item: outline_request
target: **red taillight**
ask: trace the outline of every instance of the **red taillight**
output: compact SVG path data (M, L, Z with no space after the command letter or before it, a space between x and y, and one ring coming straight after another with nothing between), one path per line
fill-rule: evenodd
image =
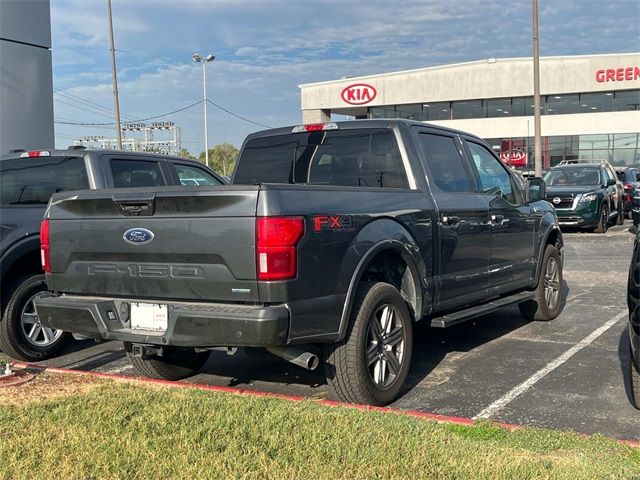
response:
M51 273L50 258L49 229L49 219L45 219L41 222L40 231L41 253L41 262L43 269L45 273Z
M631 184L624 184L624 190L631 190L633 189L633 185Z
M258 280L281 280L294 278L297 274L297 245L304 232L304 219L300 217L258 217L256 227L256 255Z

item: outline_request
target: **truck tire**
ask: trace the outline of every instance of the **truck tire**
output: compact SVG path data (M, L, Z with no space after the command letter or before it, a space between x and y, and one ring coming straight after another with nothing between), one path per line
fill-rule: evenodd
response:
M609 221L608 218L609 211L607 205L603 203L600 212L600 216L597 224L594 229L594 233L607 233Z
M327 346L325 368L327 382L335 397L345 402L383 406L394 400L403 386L409 370L412 352L412 317L403 298L398 290L391 285L383 282L366 282L359 286L354 303L346 336L341 342Z
M634 364L633 358L630 349L629 354L629 364L630 386L631 403L635 408L640 410L640 372Z
M547 245L545 249L537 286L535 292L534 299L519 303L519 308L522 316L529 320L546 321L553 320L559 314L562 298L563 281L562 268L562 264L559 253L555 246L551 245Z
M47 294L47 287L44 275L40 274L32 274L20 278L15 282L14 287L9 294L9 298L0 323L0 350L13 359L30 362L43 361L56 355L67 343L71 337L67 332L51 329L41 326L34 308L34 299Z
M616 218L617 222L615 223L618 225L622 225L624 224L625 216L625 211L624 206L622 201L619 202L618 214Z
M186 378L194 375L199 371L209 358L210 352L196 352L192 349L172 347L163 347L163 356L155 356L144 359L132 356L132 344L129 342L124 342L124 347L128 357L135 368L141 375L151 378L174 381Z

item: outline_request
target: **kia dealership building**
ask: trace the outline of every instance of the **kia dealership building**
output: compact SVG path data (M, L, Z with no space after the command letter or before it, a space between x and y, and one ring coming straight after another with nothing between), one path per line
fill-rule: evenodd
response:
M534 126L533 108L533 67L532 58L493 59L300 85L303 123L325 122L345 115L356 118L408 118L471 132L487 140L505 161L519 167L532 167ZM565 159L586 158L605 158L617 165L640 165L640 53L557 57L540 58L541 114L543 156L546 168Z

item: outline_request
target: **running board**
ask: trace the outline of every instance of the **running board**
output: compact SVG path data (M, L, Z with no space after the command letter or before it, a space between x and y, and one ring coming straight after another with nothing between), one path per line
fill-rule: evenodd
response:
M520 293L494 300L484 304L478 305L462 310L450 313L441 317L436 317L431 320L431 327L442 328L446 328L495 311L503 308L509 305L520 303L524 301L534 298L534 292L525 291Z

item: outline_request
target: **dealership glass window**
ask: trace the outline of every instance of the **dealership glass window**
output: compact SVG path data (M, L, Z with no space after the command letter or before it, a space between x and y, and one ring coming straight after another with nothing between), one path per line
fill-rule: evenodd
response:
M403 118L415 120L422 120L422 104L410 104L406 105L396 105L396 116L399 118Z
M595 135L581 135L579 138L579 146L580 150L608 149L613 148L614 134L597 134Z
M423 120L447 120L451 119L451 113L450 102L435 102L433 103L423 104Z
M579 111L582 113L605 112L613 111L613 104L614 96L613 92L599 92L595 93L580 93L580 106Z
M511 104L511 116L532 116L534 111L533 104L534 104L533 97L513 97ZM544 97L541 97L541 106L544 107ZM544 111L544 108L541 109Z
M369 111L370 113L370 118L396 118L395 106L384 106L382 107L370 107Z
M486 107L487 117L497 117L510 116L512 115L511 106L511 98L503 98L501 99L490 99L485 101Z
M546 96L546 113L551 114L565 114L578 113L579 107L579 98L578 94L561 94L557 95L550 95Z
M452 102L452 106L453 112L452 118L455 119L482 118L484 117L483 113L482 102L481 100L470 100L466 101L460 101Z
M616 111L640 110L640 90L629 90L619 91L615 92L614 97L614 107Z
M636 148L636 149L640 147L640 133L628 133L624 134L614 134L614 147L617 148Z

